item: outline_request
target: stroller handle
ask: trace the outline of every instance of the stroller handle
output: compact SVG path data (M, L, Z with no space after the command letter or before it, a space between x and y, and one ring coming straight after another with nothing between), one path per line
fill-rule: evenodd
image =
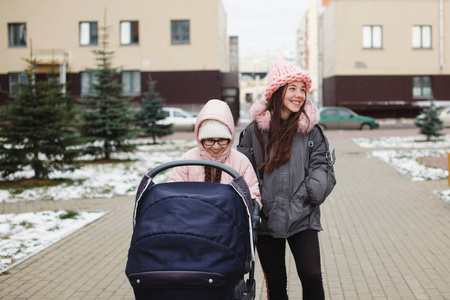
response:
M178 160L176 161L168 162L155 167L147 173L148 177L152 178L164 170L180 166L193 165L203 166L207 166L217 168L227 173L234 178L235 178L241 175L238 172L232 168L224 164L218 162L206 160Z

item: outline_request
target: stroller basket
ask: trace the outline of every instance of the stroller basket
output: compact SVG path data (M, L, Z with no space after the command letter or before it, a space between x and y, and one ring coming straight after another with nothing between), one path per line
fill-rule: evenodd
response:
M233 169L218 162L198 160L184 160L163 164L153 169L143 177L137 190L133 221L134 228L128 255L126 274L133 288L136 299L228 299L254 299L255 290L254 273L254 246L256 234L255 229L259 217L257 204L252 202L251 195L243 178ZM197 165L218 168L230 175L233 179L229 185L207 182L177 182L154 184L153 177L167 169L185 165ZM243 279L248 273L248 280Z

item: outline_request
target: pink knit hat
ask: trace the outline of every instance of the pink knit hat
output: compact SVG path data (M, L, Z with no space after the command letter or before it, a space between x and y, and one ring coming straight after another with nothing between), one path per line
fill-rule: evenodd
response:
M280 87L292 82L297 81L302 81L305 83L307 92L309 92L311 88L311 83L312 83L310 75L302 70L302 69L288 62L284 61L277 61L272 67L269 74L268 81L268 85L265 92L265 97L267 101L269 101L273 93Z

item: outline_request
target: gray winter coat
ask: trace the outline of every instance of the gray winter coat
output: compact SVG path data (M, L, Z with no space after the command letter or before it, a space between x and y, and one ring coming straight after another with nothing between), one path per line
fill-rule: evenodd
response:
M265 172L260 174L260 184L263 207L261 214L262 223L258 230L259 234L272 236L276 238L287 238L292 235L307 229L322 230L320 219L320 206L333 189L336 183L333 167L334 159L330 153L327 139L318 125L314 125L315 118L311 118L314 124L308 124L304 133L300 130L294 136L290 160L284 165L279 167L269 174ZM254 121L241 134L238 150L245 154L256 167L262 164L262 158L260 154L260 147L255 132L255 126L265 127L264 121L259 120L257 115ZM263 139L267 142L267 130L262 129Z

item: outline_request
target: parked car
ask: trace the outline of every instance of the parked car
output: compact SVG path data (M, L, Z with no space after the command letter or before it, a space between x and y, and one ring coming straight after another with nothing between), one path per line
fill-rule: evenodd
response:
M443 126L446 127L450 127L450 106L446 107L444 107L439 110L438 113L438 118L443 122Z
M443 127L450 127L450 106L446 107L443 107L438 109L437 114L438 120L439 118L442 122ZM424 113L422 113L417 116L416 116L415 120L416 122L423 117L424 117Z
M359 115L351 110L347 108L343 107L324 107L320 109L320 118L319 125L324 129L358 129L365 130L374 129L379 127L379 123L373 118Z
M165 125L172 124L172 130L177 131L194 131L196 120L196 116L180 108L174 107L163 107L162 110L167 116L166 118L157 122L157 124L161 124Z

